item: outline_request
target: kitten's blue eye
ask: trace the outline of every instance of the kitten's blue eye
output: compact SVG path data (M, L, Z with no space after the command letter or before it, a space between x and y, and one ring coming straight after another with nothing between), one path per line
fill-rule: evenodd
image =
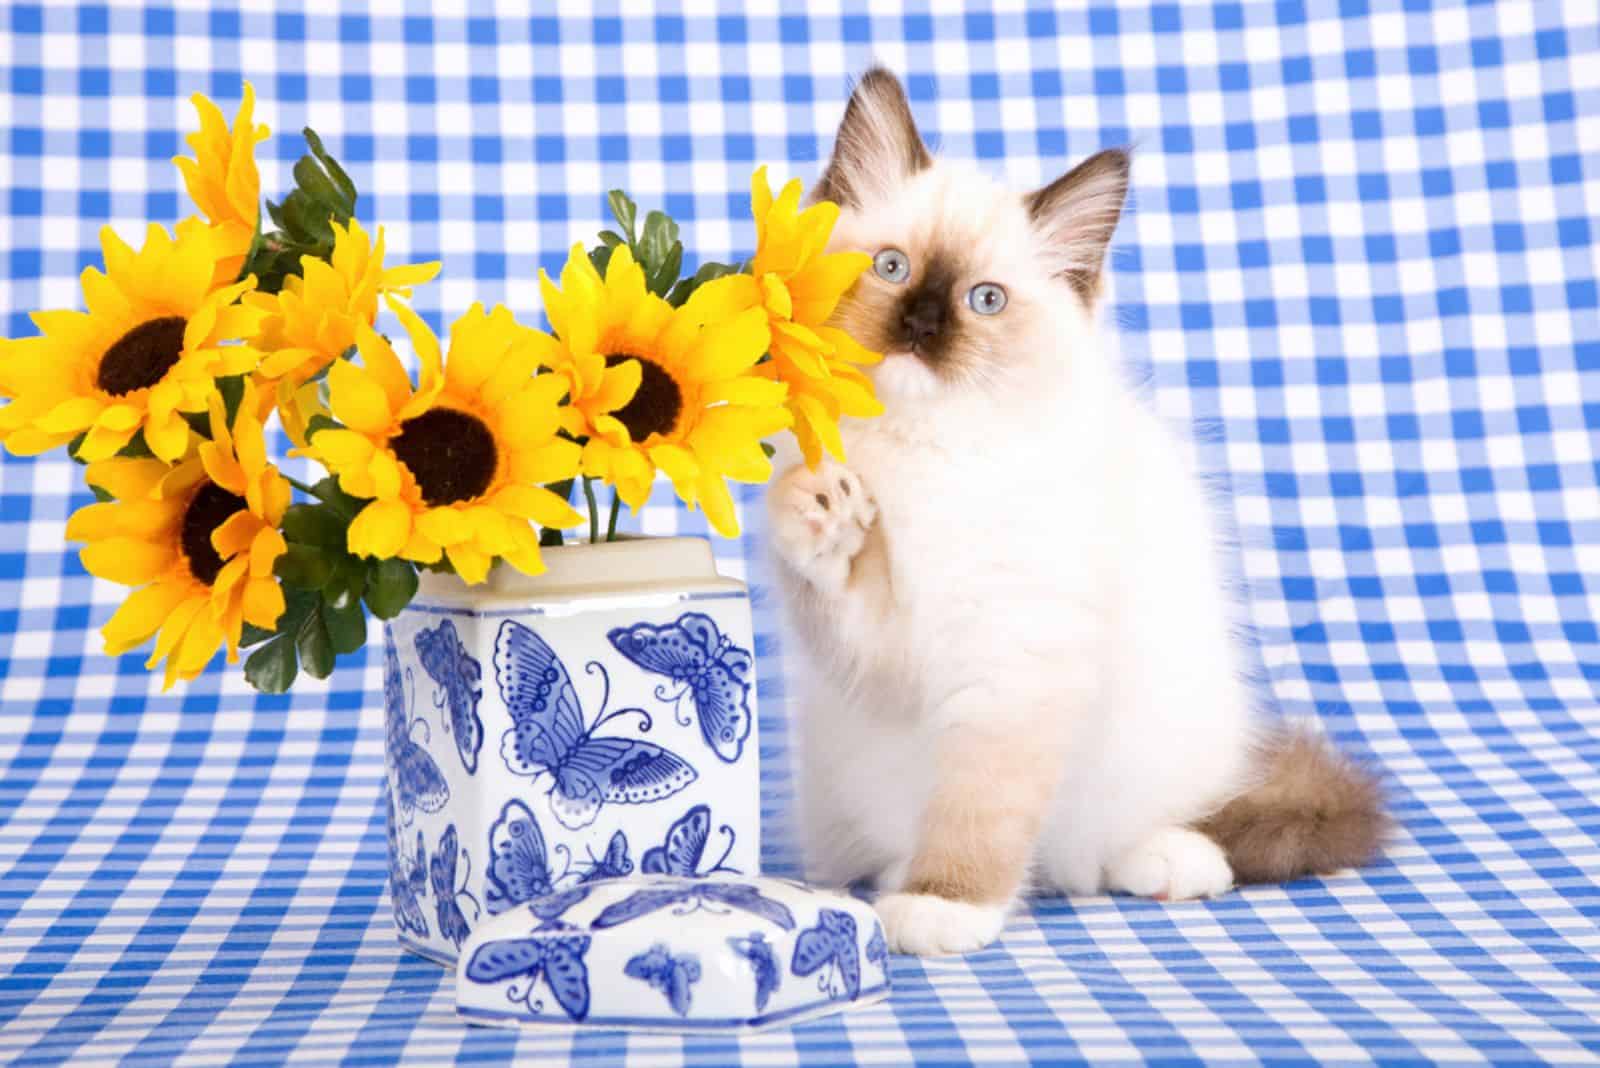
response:
M1000 286L993 283L980 283L969 291L967 301L972 310L981 315L994 315L1003 310L1007 302L1006 291Z
M873 267L876 274L881 278L892 283L899 284L905 282L909 276L909 259L900 249L886 248L876 254L873 261Z

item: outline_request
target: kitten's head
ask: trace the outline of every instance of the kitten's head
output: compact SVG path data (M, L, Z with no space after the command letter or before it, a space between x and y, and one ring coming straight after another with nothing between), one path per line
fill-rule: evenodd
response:
M884 397L927 397L974 384L1026 380L1038 360L1058 360L1062 347L1088 330L1100 291L1104 256L1122 208L1128 186L1129 154L1120 148L1101 152L1039 190L1019 195L971 169L933 159L920 137L900 82L889 72L877 68L864 75L848 103L830 162L814 190L815 197L837 201L843 209L830 247L866 251L875 261L838 308L835 320L868 347L888 357L872 372Z

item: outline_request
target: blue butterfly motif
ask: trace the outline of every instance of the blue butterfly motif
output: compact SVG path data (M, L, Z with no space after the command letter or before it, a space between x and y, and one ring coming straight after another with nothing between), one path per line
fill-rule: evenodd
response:
M419 630L415 639L415 647L423 669L443 690L442 699L436 699L436 706L447 708L449 726L462 762L469 774L475 774L480 750L483 742L483 725L477 710L481 695L481 669L477 660L468 654L452 621L446 618L436 628Z
M502 740L502 755L513 774L532 776L549 773L554 781L548 793L553 813L564 826L576 830L592 824L603 803L642 804L661 800L683 789L698 777L692 767L677 755L659 746L637 739L594 736L594 731L611 716L602 715L587 728L570 675L551 647L532 630L513 620L504 621L498 633L493 657L497 681L514 725Z
M430 813L439 812L450 798L448 785L439 767L430 754L411 738L412 729L419 720L410 719L407 697L393 640L385 640L383 685L386 715L386 759L394 782L396 807L405 824L410 824L417 809Z
M853 999L859 995L861 972L855 919L844 911L824 908L820 911L818 925L804 930L797 936L790 970L796 975L807 976L822 971L819 989L835 999Z
M612 835L606 852L601 858L591 858L590 866L578 876L579 882L585 884L599 879L624 877L633 873L634 865L628 853L627 839L621 830Z
M644 953L632 957L623 968L626 975L646 982L666 995L669 1005L680 1016L687 1016L691 1006L692 985L701 978L701 967L697 957L691 954L676 956L671 954L665 944L657 943Z
M720 872L743 874L739 870L724 864L734 845L735 833L726 823L721 829L729 836L728 846L716 864L704 871L699 870L709 836L711 820L709 806L701 804L693 807L682 817L673 823L663 844L646 851L641 859L641 871L647 874L667 874L688 877L697 877Z
M875 964L886 973L888 968L888 952L885 935L881 923L875 921L872 935L866 946L866 956L869 961Z
M563 937L524 937L490 941L478 947L468 961L465 972L468 979L482 983L492 983L514 978L527 978L527 986L513 984L507 991L508 1000L521 1001L534 1014L542 1013L545 1004L532 996L542 977L557 1002L571 1020L580 1021L586 1018L590 1005L589 975L585 958L591 939L581 934Z
M464 882L470 882L470 853L458 849L458 837L455 825L447 826L429 863L430 879L434 894L438 927L442 936L450 939L458 948L470 933L471 929L458 902L460 897L465 896L477 908L477 900L466 890L457 888L457 853L469 864Z
M751 964L755 980L755 1006L757 1012L763 1012L770 997L778 988L781 975L780 967L771 945L758 930L747 937L728 938L728 945Z
M622 655L647 672L664 676L685 687L675 699L692 696L702 737L718 758L730 764L738 760L754 723L748 703L755 662L749 651L736 646L720 632L710 616L693 612L682 615L675 623L659 626L646 623L610 630L607 638ZM657 697L668 697L658 689Z
M425 917L417 897L424 893L426 888L425 849L422 833L419 829L416 853L409 863L404 855L399 838L393 797L389 795L386 799L388 810L387 832L389 860L389 876L391 899L397 928L424 938L428 937L429 932Z
M603 909L591 924L596 929L614 927L671 906L683 906L674 910L675 915L684 915L702 909L713 911L736 909L755 915L786 930L794 930L795 922L792 912L782 903L763 896L757 888L746 884L716 880L696 880L641 889Z
M489 859L486 874L486 902L489 913L498 914L524 902L553 893L555 880L549 861L544 837L532 812L521 802L514 799L507 802L489 832Z

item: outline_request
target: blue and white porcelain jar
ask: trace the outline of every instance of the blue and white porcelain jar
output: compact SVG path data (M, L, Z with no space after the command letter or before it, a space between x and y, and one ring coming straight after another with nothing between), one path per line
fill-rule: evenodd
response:
M757 874L760 836L756 690L751 615L746 586L717 574L709 544L701 539L668 537L546 549L547 573L533 578L499 566L484 585L470 588L452 576L426 574L413 603L386 627L384 659L390 884L401 944L428 958L452 965L464 940L482 920L554 892L625 874Z

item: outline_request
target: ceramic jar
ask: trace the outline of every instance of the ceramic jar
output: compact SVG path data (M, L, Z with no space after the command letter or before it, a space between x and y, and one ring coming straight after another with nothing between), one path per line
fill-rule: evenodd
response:
M760 839L757 709L751 613L746 586L717 574L709 543L689 537L547 548L545 574L531 578L500 565L481 586L468 587L453 576L426 574L414 601L384 629L384 679L390 883L399 938L408 949L451 965L477 924L543 896L632 873L682 876L757 875Z

